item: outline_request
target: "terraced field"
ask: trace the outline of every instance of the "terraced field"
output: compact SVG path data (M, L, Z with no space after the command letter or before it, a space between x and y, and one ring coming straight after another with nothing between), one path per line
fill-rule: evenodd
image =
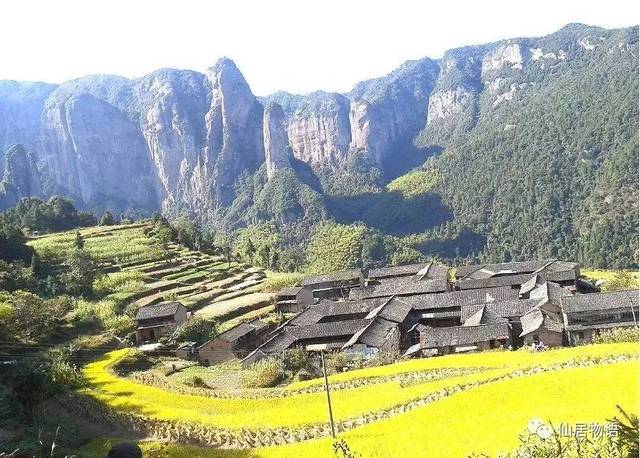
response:
M633 412L637 410L638 348L636 344L610 344L561 349L538 353L504 351L430 358L338 374L330 378L336 429L355 452L364 457L415 456L465 456L473 452L495 453L515 447L518 435L533 416L556 422L601 422L615 414L615 405L619 404ZM158 440L169 440L162 450L172 456L332 457L332 442L327 422L326 401L321 379L301 382L282 388L253 390L177 391L143 384L116 375L112 369L127 353L127 349L107 354L104 358L85 367L85 374L91 385L80 393L92 401L92 407L84 410L100 416L110 415L153 441L144 444L152 457ZM212 447L204 448L175 444L180 442Z
M152 224L147 222L127 225L93 227L79 230L85 243L84 247L99 264L104 276L93 286L102 299L82 302L84 309L97 309L107 325L119 319L126 320L121 316L124 310L134 310L141 306L158 303L165 300L179 300L189 309L207 318L215 319L225 327L230 327L225 322L231 320L233 324L244 318L260 316L273 312L273 294L259 292L267 274L261 269L239 264L234 262L228 263L220 257L196 251L191 251L176 244L169 244L167 251L150 235ZM29 242L43 259L55 264L60 264L74 247L76 232L70 231L35 238ZM116 325L114 331L120 330Z

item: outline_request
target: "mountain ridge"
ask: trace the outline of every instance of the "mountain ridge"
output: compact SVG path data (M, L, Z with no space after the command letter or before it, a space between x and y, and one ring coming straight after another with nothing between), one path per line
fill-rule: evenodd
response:
M187 212L204 223L223 229L237 228L258 221L274 221L284 226L312 218L331 218L344 223L366 220L375 227L400 227L403 218L426 213L421 224L406 223L416 234L434 229L431 238L443 231L461 232L468 226L481 235L494 225L492 216L464 216L469 213L449 179L468 165L458 162L459 171L448 169L448 158L471 145L480 127L493 135L494 140L505 144L504 135L520 132L516 122L526 104L551 86L579 93L584 90L564 83L577 75L586 79L592 74L626 86L630 95L637 92L637 27L613 30L571 23L547 37L517 38L447 50L440 59L423 58L406 62L386 75L357 83L348 93L317 91L304 95L281 92L257 98L232 59L222 58L204 73L188 70L161 69L136 79L97 74L56 85L0 81L0 152L18 143L34 158L12 168L38 163L37 170L24 171L23 176L39 174L41 196L60 194L74 198L82 208L150 212L160 210L169 215ZM434 168L441 180L430 191L442 197L406 202L385 189L386 183L414 168ZM590 86L583 98L592 114L599 108L590 102L597 99L609 114L616 110L599 93L610 88ZM371 205L394 205L401 222L395 225L381 224ZM629 72L614 81L599 70L602 61ZM0 193L0 209L14 204L21 193ZM623 127L607 126L610 135L629 137L627 121ZM268 181L276 180L268 188L279 190L271 206L263 192ZM471 173L460 187L467 188L487 179ZM596 185L595 170L587 172L583 185L592 190ZM485 196L486 215L501 197L495 194ZM596 170L610 152L601 150L594 155ZM571 144L565 133L557 132L554 141ZM525 156L514 158L505 150L503 157L521 164ZM480 156L470 162L483 170ZM489 256L509 257L507 252ZM524 151L529 147L509 144ZM494 123L503 122L500 131ZM429 214L440 215L429 221ZM478 256L477 249L467 255Z

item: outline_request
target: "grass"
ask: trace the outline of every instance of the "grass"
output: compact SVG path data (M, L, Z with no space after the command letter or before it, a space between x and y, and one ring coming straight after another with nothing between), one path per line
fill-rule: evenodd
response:
M224 324L219 328L220 332L230 328L242 322L254 320L254 319L266 317L275 311L275 305L268 305L268 306L257 309L224 322Z
M94 292L98 295L105 295L110 293L123 292L137 292L142 290L146 278L140 271L118 271L101 276L96 279L93 284Z

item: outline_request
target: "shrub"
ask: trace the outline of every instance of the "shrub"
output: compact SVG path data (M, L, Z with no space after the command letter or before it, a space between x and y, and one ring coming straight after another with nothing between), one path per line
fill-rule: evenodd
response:
M248 388L263 388L275 386L283 380L284 376L283 366L280 360L274 358L270 358L256 362L248 369L243 372L242 377L242 384Z
M73 317L74 321L90 324L98 324L106 331L113 335L126 335L133 329L134 323L133 319L128 315L119 315L116 313L118 308L116 302L106 299L96 302L84 300L79 300L74 307Z
M48 300L43 299L34 294L24 291L18 291L13 293L0 293L0 305L3 311L0 317L0 331L15 339L27 342L34 342L46 340L55 332L61 319L70 308L70 300L64 297Z
M594 337L593 342L597 344L604 343L638 342L640 335L639 327L627 327L625 328L613 328L604 330Z
M346 354L342 352L338 352L330 355L326 358L326 362L329 369L328 370L332 372L341 372L345 370L349 365L352 359Z
M305 350L301 348L294 348L285 351L283 357L282 363L285 371L288 371L292 373L296 373L302 370L313 371L313 363L309 353Z
M399 354L394 352L378 352L371 358L367 364L367 366L382 366L392 364L399 360Z
M177 342L193 341L200 345L215 337L217 334L217 325L215 322L209 321L198 316L196 316L181 325L174 333L171 340Z

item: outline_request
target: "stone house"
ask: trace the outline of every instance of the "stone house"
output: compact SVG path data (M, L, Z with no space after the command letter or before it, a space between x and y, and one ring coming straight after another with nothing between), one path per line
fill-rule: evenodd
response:
M348 298L350 289L362 286L363 282L363 275L360 269L349 270L329 273L306 278L302 282L303 288L311 291L314 299L317 300L326 299L335 300Z
M202 364L207 365L215 364L237 358L243 358L265 342L272 328L269 324L258 319L247 322L244 322L237 325L220 334L197 348L198 359Z
M581 294L560 298L564 324L569 344L573 344L581 342L591 342L600 331L607 329L623 327L637 327L639 318L639 291L635 290L610 292L587 294Z
M289 287L281 290L276 293L276 311L283 313L299 313L309 306L314 304L313 292L309 289L301 287Z
M161 337L165 337L170 335L183 323L187 320L188 316L187 310L179 301L172 301L151 305L147 305L139 308L135 318L136 328L135 332L137 345L141 345L145 343L154 342L158 341Z

